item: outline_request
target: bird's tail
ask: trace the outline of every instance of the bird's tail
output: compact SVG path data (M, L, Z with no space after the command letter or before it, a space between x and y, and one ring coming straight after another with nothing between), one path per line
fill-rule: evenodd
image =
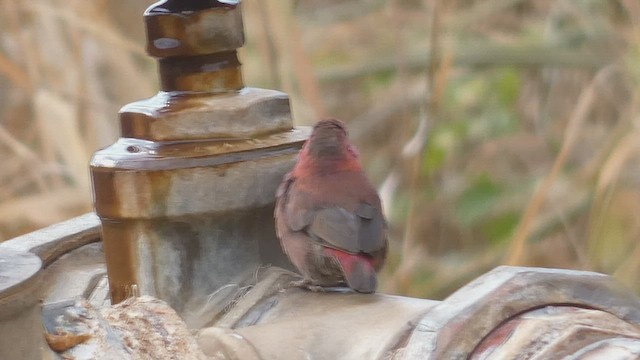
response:
M365 293L371 293L375 292L377 285L377 281L376 272L374 268L372 259L370 256L363 254L353 254L330 248L324 249L329 253L339 262L343 272L344 278L348 286L358 292Z

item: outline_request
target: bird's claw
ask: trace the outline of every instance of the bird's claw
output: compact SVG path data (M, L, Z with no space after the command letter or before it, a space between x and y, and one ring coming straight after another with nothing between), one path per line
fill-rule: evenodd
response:
M303 288L316 293L322 292L322 293L326 292L326 290L323 286L313 284L312 282L306 279L301 279L303 280L298 280L290 282L290 287L296 287Z

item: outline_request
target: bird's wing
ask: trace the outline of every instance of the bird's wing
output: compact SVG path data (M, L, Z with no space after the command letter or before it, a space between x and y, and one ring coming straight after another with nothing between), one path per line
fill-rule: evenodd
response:
M364 202L362 202L356 211L356 213L360 221L358 235L358 242L360 251L367 253L372 253L386 247L386 224L381 209Z
M345 209L340 207L336 207L324 208L316 211L308 231L313 237L320 238L330 246L352 253L372 253L382 249L386 246L385 224L380 210L366 203L361 203L354 214Z
M278 208L289 229L293 231L305 231L311 238L322 242L327 246L352 253L373 253L386 248L386 224L376 195L367 201L360 201L354 211L350 211L340 206L326 206L309 192L304 190L296 182L295 177L287 176L278 190L277 195Z
M313 209L310 197L306 193L295 190L295 184L296 178L287 173L284 180L279 187L276 194L276 217L283 216L287 227L294 231L301 231L310 225L313 219Z
M308 231L312 237L319 238L331 246L348 252L355 253L360 252L358 240L359 221L356 215L340 207L322 208L316 212Z

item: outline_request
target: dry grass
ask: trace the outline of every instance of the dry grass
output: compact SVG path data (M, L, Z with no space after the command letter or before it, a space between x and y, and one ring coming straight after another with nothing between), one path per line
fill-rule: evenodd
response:
M60 221L91 209L91 191L88 173L88 161L93 151L114 141L118 135L117 110L125 103L151 94L155 87L154 70L142 51L143 28L140 22L128 29L117 27L105 1L35 1L25 2L0 1L0 22L2 30L0 50L0 92L3 99L0 103L0 152L3 166L0 175L0 238L6 239L28 231ZM143 11L145 4L130 5L124 2L119 2L120 11Z
M242 52L246 84L282 89L290 94L297 124L310 124L320 116L330 115L346 119L372 178L381 186L391 225L392 251L383 278L386 291L439 298L481 273L501 263L588 269L611 273L640 292L636 274L640 271L640 157L639 134L640 117L640 5L634 0L592 1L552 0L473 0L439 1L438 22L431 22L435 0L351 0L347 1L289 0L245 0L245 20L248 43ZM126 103L152 95L158 89L154 62L143 54L144 32L140 14L151 1L43 1L14 2L0 0L0 239L6 239L92 209L87 163L92 152L113 142L118 135L117 110Z

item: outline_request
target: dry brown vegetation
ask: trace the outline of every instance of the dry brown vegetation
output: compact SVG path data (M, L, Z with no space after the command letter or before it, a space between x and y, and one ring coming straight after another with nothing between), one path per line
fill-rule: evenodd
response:
M499 263L585 269L610 273L640 291L640 165L640 4L635 0L355 0L343 1L244 0L247 45L242 52L247 85L281 89L290 94L297 124L311 124L320 116L331 115L347 121L372 178L380 187L390 221L392 251L383 276L384 291L439 298ZM154 62L143 53L144 34L141 14L150 1L112 0L34 0L19 2L0 0L0 239L5 239L92 210L87 164L92 152L115 141L118 131L116 113L122 104L154 94L157 88Z

